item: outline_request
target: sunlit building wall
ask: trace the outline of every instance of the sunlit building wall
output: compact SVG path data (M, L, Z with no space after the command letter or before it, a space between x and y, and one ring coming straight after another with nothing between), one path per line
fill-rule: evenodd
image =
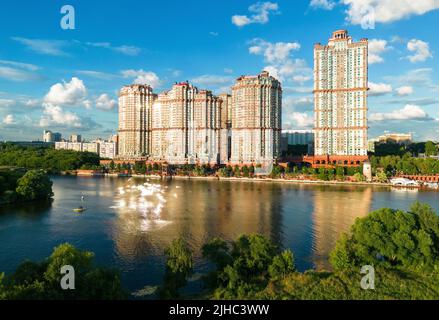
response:
M263 164L270 163L277 159L280 155L281 116L282 102L282 94L281 83L265 71L256 76L243 76L237 79L236 83L232 88L232 108L231 123L232 127L231 156L231 162L236 164L249 163Z
M314 49L314 91L315 113L315 154L319 156L329 155L350 156L367 156L367 113L368 67L368 39L362 39L358 42L354 42L346 30L340 30L333 33L327 45L315 44Z

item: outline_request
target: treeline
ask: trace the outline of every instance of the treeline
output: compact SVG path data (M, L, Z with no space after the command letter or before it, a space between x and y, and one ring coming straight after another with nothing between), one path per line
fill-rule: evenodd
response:
M214 266L213 270L203 276L203 285L206 290L199 298L220 299L358 299L439 299L439 217L429 205L414 203L409 211L395 210L386 208L375 211L366 217L357 219L349 234L344 234L338 241L335 248L330 255L330 261L333 271L314 271L298 272L295 266L293 253L289 250L281 250L269 240L260 235L243 235L235 241L227 242L218 238L206 243L202 249L202 256ZM192 253L184 242L176 240L166 252L168 259L164 283L158 292L161 298L181 298L179 289L185 286L187 280L193 273ZM364 265L372 265L375 269L375 281L373 290L366 290L359 285L364 275L359 272Z
M439 160L432 158L416 158L412 157L408 154L401 156L384 156L380 157L376 156L371 156L370 159L372 167L375 173L378 170L382 170L389 176L398 174L421 175L430 175L439 174Z
M53 196L52 187L52 182L46 172L39 170L35 170L25 171L27 169L10 167L0 167L0 204L8 204L17 202L40 201L47 201Z
M419 154L424 154L427 156L434 156L438 155L438 148L435 143L431 141L421 142L406 144L402 144L394 142L380 143L375 143L375 149L374 156L382 156L395 155L402 156L407 153L413 156L419 156Z
M78 152L70 150L56 150L52 147L42 146L22 146L12 143L0 143L0 165L7 166L23 167L29 169L43 169L51 173L57 173L64 171L80 169L82 167L88 167L99 166L99 157L97 154L88 152Z
M211 299L355 299L439 299L439 215L427 204L414 203L408 211L385 208L373 212L363 218L358 218L348 234L344 234L338 241L329 258L333 271L310 271L300 272L296 269L294 255L290 250L282 250L271 241L260 235L243 235L234 241L228 241L218 238L212 239L202 247L201 254L211 267L202 277L203 292L196 296L184 296L181 292L194 273L194 254L183 240L177 239L165 250L166 262L163 283L155 292L157 298L166 299L184 298ZM56 248L51 256L41 263L25 262L11 275L0 275L0 299L123 299L128 297L121 285L119 273L114 270L94 267L92 253L79 251L67 243ZM61 290L59 269L64 265L75 266L77 283L76 290ZM367 290L361 287L360 282L365 275L359 272L364 265L374 266L374 290Z

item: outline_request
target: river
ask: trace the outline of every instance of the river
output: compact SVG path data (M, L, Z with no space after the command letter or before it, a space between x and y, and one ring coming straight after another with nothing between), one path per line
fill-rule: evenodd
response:
M384 187L352 186L324 186L266 182L189 180L175 179L167 182L153 179L118 178L64 177L52 177L53 183L54 199L51 205L14 205L0 208L0 272L10 273L24 260L40 260L50 255L54 247L60 243L69 242L82 249L93 251L96 255L96 262L100 265L118 268L121 272L123 285L132 292L147 286L154 286L160 284L165 262L163 252L173 239L180 237L185 238L195 253L196 272L201 273L206 270L206 262L202 260L199 253L202 244L213 237L232 239L243 233L262 233L283 248L293 249L299 270L329 268L327 257L341 233L347 231L356 218L366 216L370 211L384 207L407 209L416 200L430 204L439 212L439 194L435 191L401 190ZM75 213L71 210L80 205L82 195L87 209L84 213Z

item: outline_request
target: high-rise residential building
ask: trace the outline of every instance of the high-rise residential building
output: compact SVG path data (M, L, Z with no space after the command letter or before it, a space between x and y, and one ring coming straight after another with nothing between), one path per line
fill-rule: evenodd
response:
M55 132L53 132L49 130L44 130L43 135L43 141L47 143L52 143L61 141L62 135L61 137L61 133Z
M157 99L152 108L151 135L151 159L158 161L166 161L170 163L217 163L224 162L228 159L221 159L221 143L220 139L221 119L221 108L222 100L213 95L211 91L201 90L187 82L176 83L169 91L159 94Z
M82 142L82 138L81 135L76 134L72 134L70 137L70 142Z
M151 111L152 105L156 98L151 87L147 85L136 85L126 86L122 88L119 94L119 156L127 158L145 157L150 154L151 130Z
M220 144L221 142L220 151L221 153L220 158L225 162L229 160L231 156L231 130L232 100L232 95L225 93L218 96L222 100L221 115Z
M280 156L281 115L282 105L282 92L281 83L264 70L261 74L254 76L240 76L232 88L232 102L231 123L232 127L231 156L231 162L237 164L247 164L251 163L260 164L270 164Z
M328 157L341 156L358 160L367 158L368 141L367 136L367 119L368 61L368 39L362 39L355 43L346 30L334 31L327 45L315 44L314 49L314 92L315 114L315 155Z

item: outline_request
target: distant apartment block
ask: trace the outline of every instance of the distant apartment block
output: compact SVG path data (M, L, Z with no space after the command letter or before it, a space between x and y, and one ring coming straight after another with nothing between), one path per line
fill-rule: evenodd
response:
M282 152L286 152L288 150L288 146L305 145L308 147L307 154L312 155L314 151L314 132L311 130L282 130L281 137L281 146Z
M262 72L259 76L241 76L232 88L232 94L214 95L210 90L202 90L187 82L175 83L172 88L159 94L155 94L149 85L130 85L122 88L119 95L119 159L140 159L177 164L230 164L270 163L277 159L280 154L280 144L282 93L281 83L266 72Z
M320 156L342 156L366 158L368 146L367 139L367 113L368 67L368 39L362 39L358 42L354 42L346 30L340 30L333 33L327 45L315 44L314 49L314 92L315 114L315 155Z
M49 130L44 130L43 135L43 142L50 143L58 142L61 141L62 138L61 133L55 132L55 133Z
M70 142L81 142L82 140L82 139L81 135L74 134L70 136Z
M74 142L64 141L55 143L55 149L59 150L63 149L64 150L71 150L81 152L89 152L98 154L102 158L114 159L117 155L117 141L109 141L97 140L90 142Z
M246 163L265 164L273 163L280 155L281 121L282 99L282 92L281 83L265 71L260 74L255 76L244 76L240 77L232 88L231 142L231 163L238 164Z

